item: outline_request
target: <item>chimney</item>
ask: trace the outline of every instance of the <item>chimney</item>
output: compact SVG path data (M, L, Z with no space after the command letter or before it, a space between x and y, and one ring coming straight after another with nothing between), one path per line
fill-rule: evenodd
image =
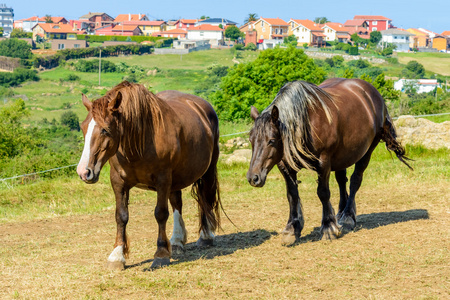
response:
M141 20L141 14L139 12L139 20Z
M129 13L129 21L131 21L131 13Z

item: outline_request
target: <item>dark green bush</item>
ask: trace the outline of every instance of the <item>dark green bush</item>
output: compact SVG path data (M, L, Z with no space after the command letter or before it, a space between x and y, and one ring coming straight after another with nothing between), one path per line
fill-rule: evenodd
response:
M75 130L80 131L79 119L77 115L72 111L65 111L61 116L61 125L67 126L70 130Z

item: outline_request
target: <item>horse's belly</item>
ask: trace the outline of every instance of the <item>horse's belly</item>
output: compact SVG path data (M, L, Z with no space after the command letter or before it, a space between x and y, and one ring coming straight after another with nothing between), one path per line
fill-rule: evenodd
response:
M365 139L357 143L353 142L350 147L345 146L337 147L337 151L333 155L331 161L331 167L332 171L336 171L345 169L353 165L357 162L366 154L373 142L374 137Z

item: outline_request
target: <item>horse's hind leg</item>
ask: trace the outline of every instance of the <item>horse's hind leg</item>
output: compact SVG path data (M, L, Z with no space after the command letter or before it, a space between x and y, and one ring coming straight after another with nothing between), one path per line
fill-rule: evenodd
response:
M339 209L337 216L336 214L336 219L339 220L342 216L344 210L346 206L348 197L347 186L348 179L346 173L346 169L344 169L339 171L335 171L335 177L339 187L340 196Z
M350 193L347 202L343 211L338 220L340 225L342 225L345 229L352 230L356 227L356 207L355 196L361 185L363 177L363 174L369 164L372 152L376 147L378 143L377 139L371 146L367 152L355 165L355 169L351 177L350 182Z
M172 246L172 253L180 253L184 251L184 246L187 241L187 233L184 222L182 216L182 191L175 191L170 194L169 198L171 205L173 209L173 222L174 220L172 238L171 236L170 242Z
M219 151L218 147L213 156L211 163L205 174L198 180L194 183L192 191L193 197L197 200L199 208L200 224L200 236L196 244L201 247L207 246L211 246L214 244L215 234L215 230L220 227L220 219L219 208L221 204L220 201L219 185L217 175L217 162Z

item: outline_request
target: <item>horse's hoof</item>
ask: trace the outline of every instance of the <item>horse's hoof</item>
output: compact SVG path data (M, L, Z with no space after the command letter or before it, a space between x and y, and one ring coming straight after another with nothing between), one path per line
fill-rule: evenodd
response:
M343 215L339 220L338 222L345 230L349 230L350 231L354 229L356 225L356 223L353 217L347 215Z
M197 247L210 247L214 245L214 239L207 239L199 238L196 243Z
M185 248L181 245L172 245L172 254L175 255L179 255L184 254L185 250Z
M340 229L336 224L332 223L331 223L329 227L325 228L322 227L321 231L322 235L321 239L332 240L334 240L340 237L341 233Z
M125 266L125 263L120 261L113 261L115 262L108 261L106 265L107 268L111 270L124 270Z
M164 267L170 265L170 258L155 258L150 268L152 270Z
M297 237L292 232L284 231L281 234L281 242L283 246L289 246L293 244L297 241Z

